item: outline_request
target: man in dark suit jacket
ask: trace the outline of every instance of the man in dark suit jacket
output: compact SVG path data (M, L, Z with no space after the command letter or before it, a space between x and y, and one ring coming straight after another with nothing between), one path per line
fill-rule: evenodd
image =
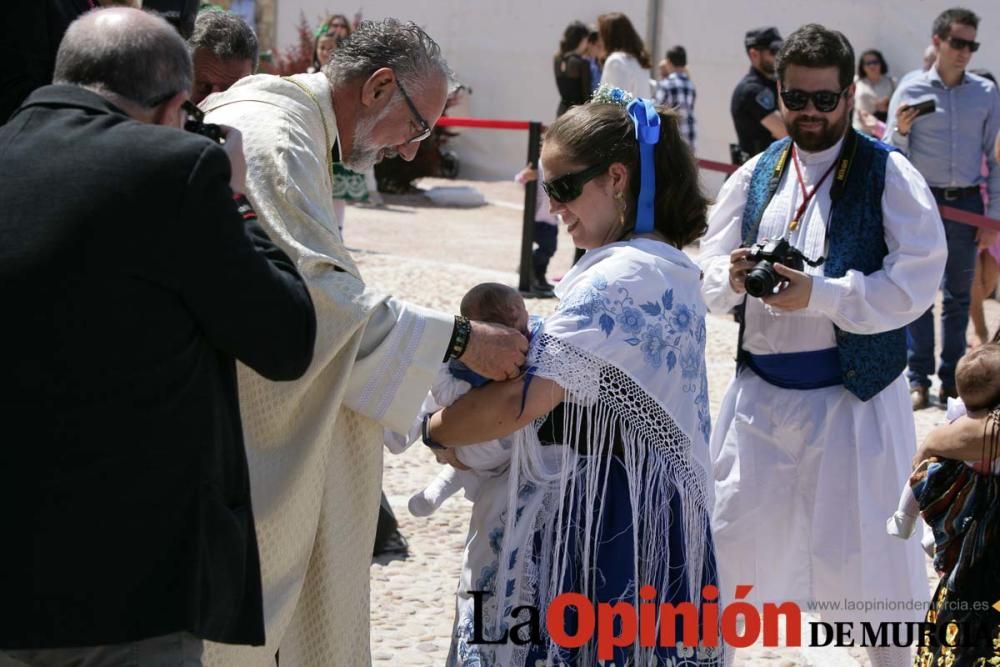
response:
M89 13L71 25L58 54L55 85L39 88L0 130L0 349L5 355L0 392L0 593L0 653L36 665L87 657L85 664L119 664L121 651L144 656L138 664L151 664L161 648L200 662L201 640L258 645L264 643L259 565L236 385L236 359L272 380L297 379L311 362L316 322L309 294L290 260L260 230L248 205L241 211L228 184L241 188L244 170L239 133L230 130L225 149L204 137L180 130L191 85L191 63L185 43L164 20L134 9L107 9Z

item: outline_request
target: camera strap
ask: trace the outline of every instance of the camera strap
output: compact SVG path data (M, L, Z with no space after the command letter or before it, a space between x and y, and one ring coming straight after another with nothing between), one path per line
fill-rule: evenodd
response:
M797 179L802 195L803 199L796 212L789 226L789 231L797 231L800 221L812 199L837 165L836 161L832 163L819 179L811 191L806 187L799 161L796 155L794 144L792 142L791 157L795 170Z

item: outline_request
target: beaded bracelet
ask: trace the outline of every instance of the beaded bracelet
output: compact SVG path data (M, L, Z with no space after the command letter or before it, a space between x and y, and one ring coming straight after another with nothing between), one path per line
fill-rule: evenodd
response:
M465 353L471 334L471 323L469 319L460 315L455 315L455 322L451 338L449 342L444 360L446 362L454 359L458 359Z

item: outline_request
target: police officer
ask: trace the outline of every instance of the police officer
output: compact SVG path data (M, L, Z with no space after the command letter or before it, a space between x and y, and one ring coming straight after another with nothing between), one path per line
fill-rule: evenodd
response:
M777 83L775 77L775 57L784 42L775 26L749 30L745 36L745 46L751 65L749 73L742 78L734 90L731 102L731 111L738 139L738 146L732 145L733 163L740 164L767 148L774 140L785 137L787 133L778 110L777 97Z

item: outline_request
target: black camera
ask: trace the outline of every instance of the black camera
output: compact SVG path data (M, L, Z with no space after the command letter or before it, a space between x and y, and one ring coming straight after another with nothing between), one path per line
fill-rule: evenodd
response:
M774 269L774 264L780 263L794 270L802 271L805 265L817 266L824 262L823 258L813 261L808 259L798 250L790 245L785 238L767 239L763 242L750 246L750 252L745 259L755 263L754 267L747 272L745 280L745 288L748 294L758 298L772 293L774 289L783 279Z
M220 144L225 144L225 138L222 129L219 125L207 123L197 119L191 118L185 122L185 130L202 135Z
M189 100L182 105L182 109L187 115L187 119L184 126L185 130L204 136L221 145L225 143L225 136L222 129L219 125L206 123L204 121L204 113Z

